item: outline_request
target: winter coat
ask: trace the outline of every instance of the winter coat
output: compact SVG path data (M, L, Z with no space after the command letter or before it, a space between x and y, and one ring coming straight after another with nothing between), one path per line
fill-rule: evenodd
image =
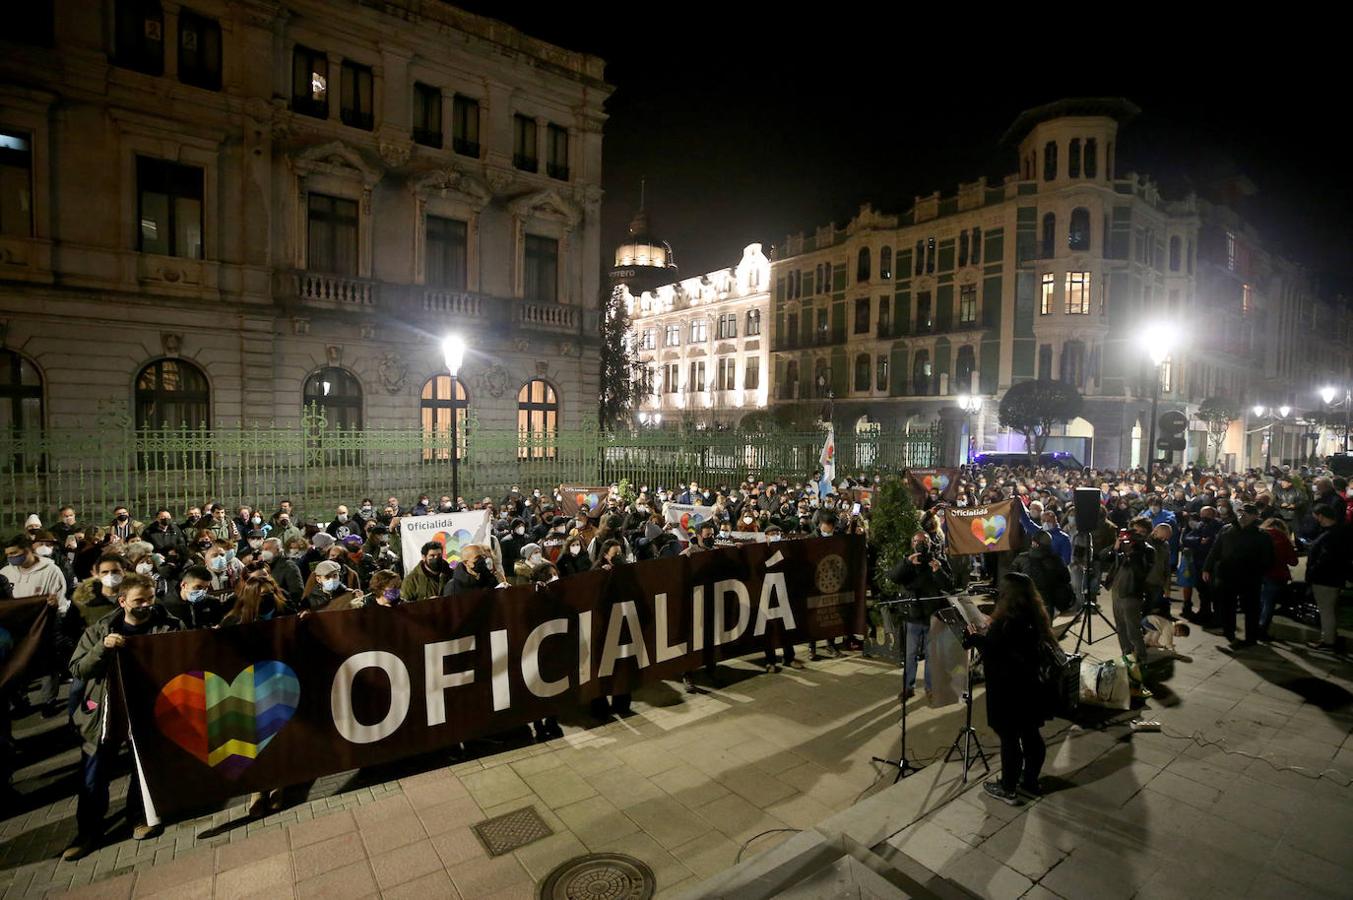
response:
M302 599L304 582L299 568L295 561L280 555L270 563L270 572L274 580L283 591L291 605L297 603Z
M499 582L495 574L491 571L470 570L463 561L454 567L446 595L455 596L477 590L495 588Z
M1202 519L1198 528L1187 527L1181 537L1181 546L1191 551L1195 571L1202 574L1207 561L1216 544L1216 539L1222 528L1216 520Z
M1204 571L1211 574L1213 581L1232 588L1252 584L1257 586L1272 564L1274 553L1272 539L1255 524L1245 527L1236 524L1228 526L1222 530L1209 557Z
M183 630L182 623L157 605L147 626L131 629L125 621L125 611L121 607L85 629L69 662L69 669L72 676L82 681L82 697L74 715L74 723L82 738L82 750L89 755L96 751L101 741L108 692L107 678L113 655L104 645L104 640L111 632L126 635L139 634L155 634Z
M986 634L969 635L968 642L982 650L986 679L987 720L990 727L999 733L1041 726L1046 720L1044 693L1038 681L1039 646L1043 638L1034 622L1000 619L993 621Z
M1265 581L1284 583L1291 581L1290 567L1298 564L1298 556L1288 536L1275 528L1267 531L1273 545L1274 557L1272 564L1264 575Z
M1347 525L1337 524L1329 528L1323 528L1309 547L1306 571L1306 580L1308 584L1342 588L1353 573L1353 549L1350 545L1350 531Z
M565 550L560 556L556 564L559 577L564 577L583 572L590 571L593 566L588 554L584 552L574 555Z
M176 524L171 523L167 530L163 530L156 524L152 524L141 532L141 539L151 544L155 551L167 557L172 549L177 552L181 560L188 556L186 537Z
M1069 610L1075 601L1069 570L1061 558L1053 551L1035 546L1019 554L1011 563L1010 570L1028 575L1050 610Z
M920 624L928 624L932 615L937 611L946 607L948 603L944 596L953 591L952 573L946 561L941 560L939 569L934 571L926 561L919 565L913 563L909 557L903 557L893 568L889 575L890 580L906 589L909 594L918 600L903 606L907 621Z

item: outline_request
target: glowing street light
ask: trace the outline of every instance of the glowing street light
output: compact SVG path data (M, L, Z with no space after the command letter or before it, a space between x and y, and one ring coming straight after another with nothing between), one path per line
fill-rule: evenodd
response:
M452 496L453 506L459 502L458 460L459 453L458 444L459 409L457 402L457 380L459 371L463 363L466 347L464 340L457 334L449 334L442 339L441 344L445 366L450 376Z
M1176 341L1178 327L1174 324L1162 321L1149 322L1142 331L1140 339L1144 350L1154 366L1152 400L1150 419L1148 461L1146 476L1146 489L1149 494L1153 489L1153 476L1157 450L1156 446L1157 434L1157 412L1163 363L1169 358Z
M1331 405L1337 392L1335 388L1331 386L1327 386L1320 389L1319 394L1324 404Z

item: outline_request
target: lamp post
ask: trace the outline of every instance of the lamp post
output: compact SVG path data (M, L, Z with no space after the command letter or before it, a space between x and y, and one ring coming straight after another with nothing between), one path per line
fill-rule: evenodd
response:
M441 345L445 363L450 379L451 414L451 456L452 478L452 500L454 505L459 503L458 457L459 453L458 442L459 410L457 404L457 380L459 370L463 362L465 351L465 341L458 335L452 334L443 338Z
M974 455L973 451L975 447L975 427L983 402L982 397L977 394L960 394L957 399L959 408L972 417L969 426L968 444L965 463L971 463Z
M1264 427L1265 433L1265 462L1264 471L1266 476L1271 469L1273 426L1276 421L1287 418L1291 411L1291 407L1284 405L1274 408L1267 408L1262 405L1256 405L1251 409L1257 418L1267 418L1268 420Z
M1154 465L1156 460L1157 414L1163 364L1170 354L1177 331L1175 326L1162 322L1150 323L1141 334L1144 348L1153 365L1153 380L1152 401L1149 427L1148 456L1146 476L1146 490L1149 495L1153 490Z
M1337 395L1337 389L1331 386L1326 386L1320 390L1319 394L1327 410L1336 405L1342 405L1344 410L1345 428L1343 440L1343 452L1346 454L1350 453L1350 412L1353 407L1353 388L1345 386L1343 400L1336 403L1334 399Z

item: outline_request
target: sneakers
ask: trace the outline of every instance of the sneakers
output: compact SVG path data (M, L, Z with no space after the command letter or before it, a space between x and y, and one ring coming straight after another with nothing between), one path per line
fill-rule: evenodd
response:
M983 788L986 794L1011 806L1020 806L1024 802L1015 791L1004 788L998 780L992 780L984 783Z
M134 827L132 834L133 840L140 841L156 837L163 833L163 829L161 825L140 824Z
M806 668L805 664L801 660L795 659L786 664L791 668L795 669L802 670Z
M84 857L94 849L94 841L77 836L71 844L62 852L61 857L62 861L75 861Z
M692 679L689 674L682 675L682 680L686 694L695 694L699 692Z

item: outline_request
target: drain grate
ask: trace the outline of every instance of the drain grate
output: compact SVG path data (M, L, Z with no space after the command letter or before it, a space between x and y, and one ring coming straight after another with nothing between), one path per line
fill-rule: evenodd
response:
M472 826L474 832L491 857L499 856L553 834L552 830L533 807L525 807L484 821Z
M630 856L614 853L597 853L574 858L555 868L540 885L538 895L541 900L648 900L654 896L656 882L652 870L643 862Z

